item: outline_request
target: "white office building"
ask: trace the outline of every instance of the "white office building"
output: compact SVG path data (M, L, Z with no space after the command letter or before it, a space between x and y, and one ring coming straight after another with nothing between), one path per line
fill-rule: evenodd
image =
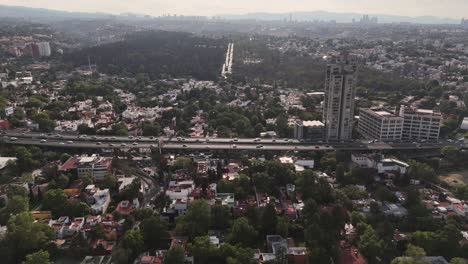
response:
M327 65L325 85L325 94L323 119L326 129L325 135L328 140L348 140L352 139L353 121L355 102L355 89L357 81L357 66L356 57L343 54L335 59L333 63Z
M400 111L400 116L404 118L402 138L404 140L439 140L440 130L443 120L441 113L433 110L419 109L401 106Z
M402 139L403 125L403 118L392 113L391 112L381 108L372 108L370 109L361 109L360 111L358 129L359 133L368 139L376 139L384 141L398 141Z

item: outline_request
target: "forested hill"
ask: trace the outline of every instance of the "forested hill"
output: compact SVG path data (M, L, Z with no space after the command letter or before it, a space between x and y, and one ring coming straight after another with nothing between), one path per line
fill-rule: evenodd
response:
M215 80L220 73L224 58L227 46L227 40L196 36L192 34L175 32L157 31L147 31L145 32L140 32L130 35L123 41L87 48L65 55L64 60L76 66L88 65L88 55L92 64L97 64L99 71L111 74L127 74L147 73L151 78L182 77L190 76L202 80Z

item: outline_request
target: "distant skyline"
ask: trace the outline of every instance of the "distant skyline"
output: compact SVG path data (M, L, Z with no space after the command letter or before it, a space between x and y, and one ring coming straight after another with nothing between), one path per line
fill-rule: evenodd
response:
M431 16L456 19L468 16L468 0L343 0L245 0L177 0L173 1L165 0L84 0L74 1L52 0L0 0L0 5L6 5L53 9L58 10L88 12L100 12L117 14L129 12L157 16L164 14L195 15L211 16L225 14L243 14L257 12L266 12L275 13L296 12L317 11L366 13L371 14L396 15L417 17L418 16Z

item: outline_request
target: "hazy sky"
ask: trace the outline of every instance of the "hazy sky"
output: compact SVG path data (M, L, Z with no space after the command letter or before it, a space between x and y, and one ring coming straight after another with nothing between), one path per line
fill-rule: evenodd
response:
M430 15L440 17L460 18L468 15L468 0L75 0L0 0L0 4L47 8L51 9L75 11L119 13L128 12L156 15L165 13L189 15L206 15L257 12L277 12L310 11L320 10L340 12L374 13L413 16Z

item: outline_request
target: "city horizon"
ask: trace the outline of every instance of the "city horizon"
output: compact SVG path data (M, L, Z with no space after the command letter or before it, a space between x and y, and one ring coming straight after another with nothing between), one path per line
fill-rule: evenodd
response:
M12 7L29 8L37 8L60 12L99 13L116 15L131 14L156 17L168 15L213 17L218 16L246 16L254 14L261 14L282 15L304 13L327 13L341 15L362 15L366 14L374 16L388 16L413 18L426 17L433 17L439 19L445 19L460 20L466 18L466 14L459 10L464 8L456 8L450 12L446 13L441 13L437 6L429 7L427 10L423 9L417 12L411 12L409 7L402 10L393 8L384 10L376 9L354 9L347 7L317 5L316 7L312 7L304 6L302 9L294 5L288 9L276 8L276 5L266 8L255 7L249 8L243 8L235 6L228 6L216 8L189 8L191 7L176 8L160 3L149 3L149 1L142 1L140 4L129 6L123 3L112 6L90 5L83 5L77 6L73 5L67 6L53 0L34 1L34 4L29 1L8 0L0 1L0 5ZM468 3L461 3L468 8ZM203 3L205 0L196 0ZM359 0L355 2L363 2ZM152 9L156 11L148 11Z

